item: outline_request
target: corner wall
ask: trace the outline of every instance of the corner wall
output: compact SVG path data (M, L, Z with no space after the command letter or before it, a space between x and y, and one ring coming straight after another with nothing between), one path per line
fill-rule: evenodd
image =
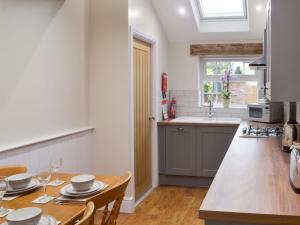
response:
M90 113L91 123L95 129L93 134L92 143L92 168L94 173L103 174L121 175L130 168L129 125L129 115L130 87L128 71L129 71L128 30L128 5L127 1L121 0L107 1L91 0L90 35L89 57L90 105ZM127 197L131 197L131 189L127 193Z

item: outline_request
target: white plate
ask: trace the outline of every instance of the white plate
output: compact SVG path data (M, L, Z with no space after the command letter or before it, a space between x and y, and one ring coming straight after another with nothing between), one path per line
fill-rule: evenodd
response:
M80 192L77 194L72 194L68 193L66 189L67 189L68 185L64 187L60 190L60 194L67 197L76 198L77 196L77 198L89 196L94 194L103 190L108 186L104 184L104 186L100 185L99 184L99 188L94 190L93 192L84 193Z
M41 219L37 225L56 225L57 223L56 219L54 217L44 214L41 217ZM6 222L2 224L0 225L8 225L8 223Z
M7 196L10 195L15 195L25 193L36 189L40 187L40 182L36 179L33 178L27 187L22 189L13 189L9 186L7 191L5 195Z
M84 194L86 194L94 192L104 187L105 185L105 184L99 181L95 181L93 185L89 190L83 191L76 191L71 184L66 186L66 192L73 195Z

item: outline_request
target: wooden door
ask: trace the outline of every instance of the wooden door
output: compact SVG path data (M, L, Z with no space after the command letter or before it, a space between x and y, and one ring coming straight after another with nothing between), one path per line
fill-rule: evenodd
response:
M138 40L134 39L133 52L134 87L135 109L135 180L135 195L136 199L140 198L144 194L151 188L152 184L152 165L151 133L152 120L151 111L151 46L148 44Z

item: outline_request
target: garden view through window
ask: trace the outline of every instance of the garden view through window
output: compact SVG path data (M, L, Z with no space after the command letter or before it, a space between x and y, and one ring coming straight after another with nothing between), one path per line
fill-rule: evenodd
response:
M228 59L222 59L218 60L214 59L205 59L201 61L201 75L202 99L203 103L206 105L209 99L213 100L214 104L218 106L222 106L223 101L224 97L224 91L228 91L226 85L226 90L224 90L224 85L223 81L226 71L230 73L228 85L228 89L230 93L230 102L232 107L243 107L250 103L256 103L258 99L259 79L255 71L250 69L249 64L252 60Z

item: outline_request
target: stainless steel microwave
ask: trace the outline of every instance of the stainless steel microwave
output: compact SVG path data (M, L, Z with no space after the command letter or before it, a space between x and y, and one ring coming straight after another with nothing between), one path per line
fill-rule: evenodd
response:
M272 123L283 122L284 118L284 110L283 103L279 102L268 102L270 103L258 104L248 104L247 110L248 114L248 119L251 121L257 122Z

